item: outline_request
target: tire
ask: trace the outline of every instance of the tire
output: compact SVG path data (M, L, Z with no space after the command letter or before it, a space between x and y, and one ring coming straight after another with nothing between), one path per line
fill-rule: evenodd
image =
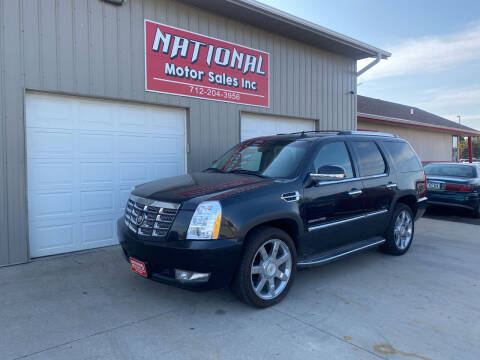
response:
M247 238L242 258L233 282L233 289L238 298L249 305L261 308L265 308L278 303L286 296L293 282L296 272L297 255L295 245L290 236L285 232L277 228L269 227L259 227L252 232ZM276 257L273 256L273 249L277 248ZM273 292L270 287L273 281Z
M476 218L480 218L480 205L476 207L473 212L473 216Z
M381 247L382 251L389 254L397 256L405 254L411 246L413 240L415 227L413 214L411 208L404 204L401 203L396 205L395 209L391 218L390 223L386 232L385 235L386 242Z

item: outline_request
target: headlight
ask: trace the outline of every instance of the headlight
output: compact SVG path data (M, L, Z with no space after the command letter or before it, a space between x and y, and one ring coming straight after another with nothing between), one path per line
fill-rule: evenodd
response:
M216 201L206 201L199 204L191 220L187 233L187 239L216 239L218 238L222 213L220 202Z

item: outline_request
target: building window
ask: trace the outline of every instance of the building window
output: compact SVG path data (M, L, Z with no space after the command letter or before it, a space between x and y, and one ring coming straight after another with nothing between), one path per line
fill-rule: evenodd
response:
M458 137L456 136L452 136L452 161L456 162L459 160L458 155Z

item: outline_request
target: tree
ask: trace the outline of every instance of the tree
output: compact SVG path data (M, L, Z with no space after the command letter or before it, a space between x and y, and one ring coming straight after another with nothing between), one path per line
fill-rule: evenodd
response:
M468 137L460 137L459 145L460 157L462 159L468 159L469 155L468 150ZM472 137L473 158L480 158L480 137Z

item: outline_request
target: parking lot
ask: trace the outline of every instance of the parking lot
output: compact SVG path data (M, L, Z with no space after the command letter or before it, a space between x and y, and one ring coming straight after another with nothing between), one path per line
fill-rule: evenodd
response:
M480 218L476 218L472 216L472 211L468 209L452 207L433 206L428 208L425 217L427 218L440 220L457 223L471 224L476 225L480 225Z
M41 259L27 264L0 268L0 356L2 360L25 358L32 359L336 359L480 359L480 259L478 225L441 219L443 215L429 213L429 218L423 218L417 224L415 240L408 254L402 257L392 257L373 250L317 268L300 271L289 295L281 304L263 311L240 304L227 289L203 293L193 293L145 280L132 273L116 246L79 253Z

